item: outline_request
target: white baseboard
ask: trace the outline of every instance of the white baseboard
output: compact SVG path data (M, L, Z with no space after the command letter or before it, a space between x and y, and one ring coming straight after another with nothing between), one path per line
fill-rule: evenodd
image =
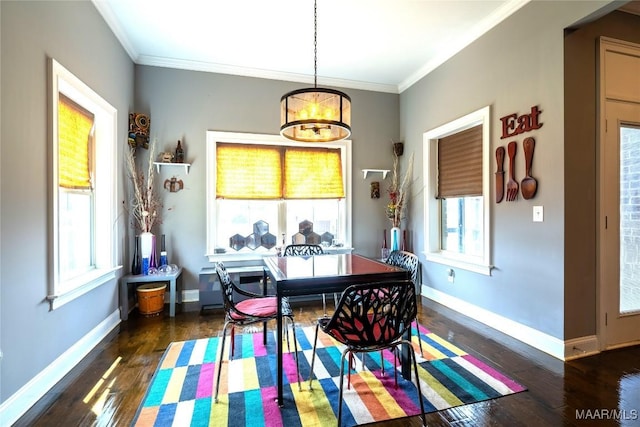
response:
M191 289L193 290L184 290L182 293L182 302L198 302L199 300L199 290L195 290Z
M565 345L564 341L517 322L484 309L457 298L422 284L422 295L473 319L489 326L516 339L561 360L565 360Z
M12 425L34 405L41 398L67 374L120 323L120 312L117 310L108 317L61 355L0 405L0 418L2 425Z

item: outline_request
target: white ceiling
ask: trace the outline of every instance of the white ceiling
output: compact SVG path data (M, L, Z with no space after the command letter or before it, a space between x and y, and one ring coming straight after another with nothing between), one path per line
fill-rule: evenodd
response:
M285 80L312 84L314 69L313 20L314 8L312 0L92 0L135 63L139 64ZM318 28L317 61L318 84L395 93L401 92L531 0L318 0L317 13Z

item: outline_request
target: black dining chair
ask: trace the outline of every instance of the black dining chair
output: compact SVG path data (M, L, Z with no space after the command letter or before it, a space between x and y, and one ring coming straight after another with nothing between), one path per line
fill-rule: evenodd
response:
M225 322L223 327L219 361L217 367L217 374L214 398L214 402L218 403L218 394L227 329L231 327L231 342L229 360L233 358L235 345L234 334L235 326L246 326L258 323L266 324L267 321L277 319L277 298L273 296L266 296L249 292L240 288L233 283L223 263L218 262L216 266L216 271L221 285L225 314ZM299 370L297 342L295 336L295 324L292 311L287 298L282 298L282 312L283 320L287 320L292 324L294 347L294 355L296 363L296 369L299 381L297 386L301 391L301 379ZM236 301L235 295L242 295L249 298L240 301ZM288 332L285 333L288 341Z
M316 328L311 362L309 388L312 391L313 373L319 329L347 347L341 354L340 369L338 425L341 426L343 398L344 366L346 354L375 352L387 349L392 350L396 363L397 361L401 343L411 347L411 343L402 337L417 314L415 287L411 281L403 281L383 282L351 285L343 292L336 310L332 316L319 319ZM425 415L415 352L408 352L413 363L414 372L423 425L426 425ZM394 371L397 387L397 367Z
M387 264L403 268L404 269L410 271L411 275L411 280L414 285L414 287L418 285L419 263L417 255L407 251L395 250L390 253L386 261ZM417 316L413 320L416 326L416 334L418 339L421 356L423 356L422 340L420 338L420 331ZM419 297L416 293L416 299Z
M322 246L314 244L292 244L287 246L286 246L284 251L283 256L305 256L320 255L324 254ZM327 315L326 304L326 296L323 292L322 296L323 308L323 312L325 316ZM337 306L338 298L337 294L334 292L334 305Z

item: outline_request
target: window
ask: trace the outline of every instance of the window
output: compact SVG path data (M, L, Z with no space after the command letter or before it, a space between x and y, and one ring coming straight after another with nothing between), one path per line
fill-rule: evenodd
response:
M52 173L51 251L49 291L48 299L53 310L100 285L115 278L116 247L115 243L116 201L115 197L116 121L116 110L56 61L52 59L50 63L51 79L50 104L51 115Z
M222 252L252 256L274 253L274 247L292 243L292 238L299 230L299 224L304 221L313 222L313 232L329 243L335 238L350 247L351 239L350 200L349 195L351 184L351 151L350 140L321 144L298 143L273 135L241 134L209 131L207 138L207 256ZM263 222L268 224L268 241L256 242L254 226ZM337 179L332 179L334 171L338 173Z
M489 106L488 106L423 134L424 154L424 174L427 191L425 199L425 255L427 260L488 275L491 271L490 252L490 215L489 166L490 155L489 122Z
M58 243L59 255L58 259L59 273L62 280L67 281L84 274L94 266L92 248L93 232L94 191L92 181L95 169L93 161L94 141L94 115L60 93L58 103L58 189L59 239Z

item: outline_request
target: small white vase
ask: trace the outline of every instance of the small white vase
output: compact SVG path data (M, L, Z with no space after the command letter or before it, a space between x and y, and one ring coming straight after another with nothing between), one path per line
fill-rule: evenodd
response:
M400 250L401 234L401 229L398 227L392 227L390 231L390 251L393 251Z

